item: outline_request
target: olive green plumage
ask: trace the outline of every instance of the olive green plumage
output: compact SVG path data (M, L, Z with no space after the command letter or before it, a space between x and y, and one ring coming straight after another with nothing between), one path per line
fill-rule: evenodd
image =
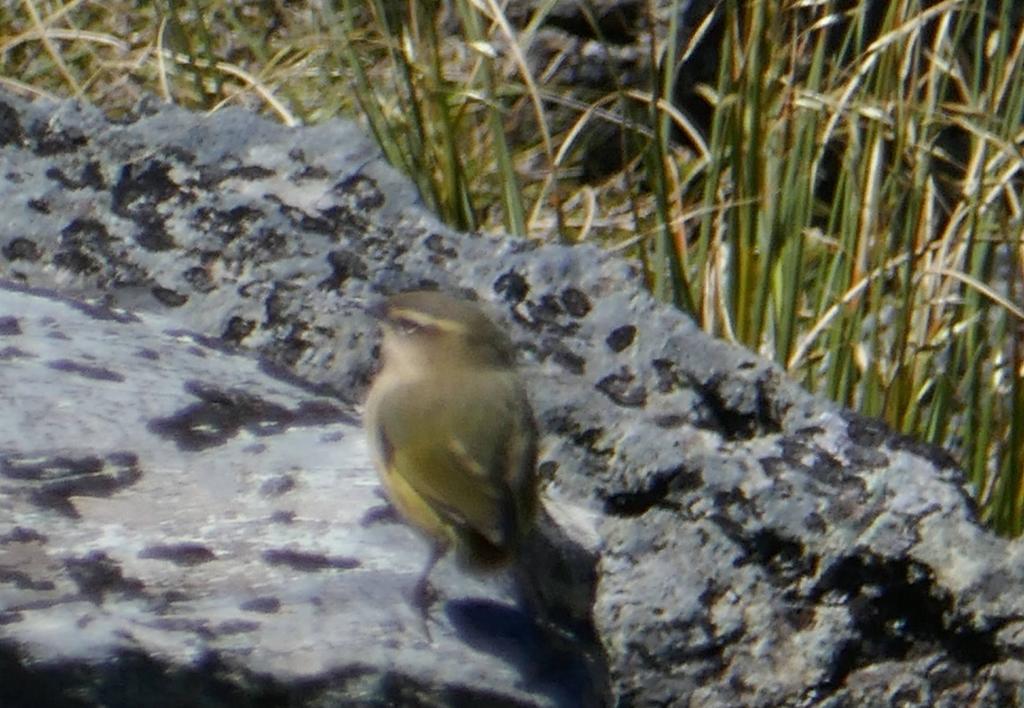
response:
M371 445L382 484L399 514L433 541L435 551L416 589L422 593L435 559L452 547L462 565L475 569L492 568L514 559L537 511L535 424L525 390L514 366L514 350L507 336L474 304L435 292L412 292L391 297L379 311L385 333L382 348L383 365L367 399L366 420Z

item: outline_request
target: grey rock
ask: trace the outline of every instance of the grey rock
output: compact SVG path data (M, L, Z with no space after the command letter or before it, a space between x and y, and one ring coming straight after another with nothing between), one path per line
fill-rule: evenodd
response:
M421 208L411 187L350 124L287 129L236 109L205 117L153 103L122 124L71 103L31 103L0 96L0 278L0 382L7 401L0 443L0 705L267 705L1013 705L1023 703L1021 544L996 538L979 524L959 471L944 454L814 397L753 354L706 337L686 317L648 297L638 268L589 247L568 248L453 233ZM510 327L544 434L540 467L549 519L532 561L532 591L506 577L469 578L448 563L439 566L428 639L404 597L427 554L416 534L384 515L355 416L372 372L377 336L361 305L380 294L432 285L477 297Z
M18 325L4 349L5 430L0 467L0 656L19 667L5 672L0 705L58 705L75 693L88 704L153 705L243 705L281 695L307 704L366 701L383 705L442 690L459 699L552 705L560 687L522 687L519 672L532 669L528 660L454 639L453 621L461 621L460 636L491 623L503 605L473 607L466 599L440 618L443 638L431 643L420 629L420 617L403 595L423 565L424 544L402 525L372 521L382 504L358 420L342 402L319 395L257 359L230 353L158 314L136 315L8 287L0 289L0 308ZM136 675L131 688L119 685L128 666ZM478 597L501 600L499 591L483 588ZM26 688L56 678L58 686Z

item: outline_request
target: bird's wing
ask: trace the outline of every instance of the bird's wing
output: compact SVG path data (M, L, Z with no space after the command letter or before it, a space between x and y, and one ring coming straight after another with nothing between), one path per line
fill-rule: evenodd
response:
M532 436L532 419L522 403L523 393L513 373L493 372L453 378L451 386L441 392L435 385L422 387L415 382L395 386L377 403L382 439L379 443L390 472L397 475L438 514L457 527L467 527L498 548L508 546L520 523L517 494L522 493L518 481L509 478L509 464L525 465L522 460L511 460L510 456L523 457L524 445L515 443L525 435Z

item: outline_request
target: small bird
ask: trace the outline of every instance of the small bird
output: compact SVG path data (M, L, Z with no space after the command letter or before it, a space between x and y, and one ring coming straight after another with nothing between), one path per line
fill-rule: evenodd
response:
M426 622L430 601L428 577L437 561L452 548L460 565L472 571L495 568L514 561L539 507L536 477L537 431L525 388L515 369L515 351L509 338L477 305L438 292L418 291L395 295L375 309L383 324L382 367L369 393L366 405L366 426L377 470L388 498L401 517L433 542L431 555L415 586L413 600Z

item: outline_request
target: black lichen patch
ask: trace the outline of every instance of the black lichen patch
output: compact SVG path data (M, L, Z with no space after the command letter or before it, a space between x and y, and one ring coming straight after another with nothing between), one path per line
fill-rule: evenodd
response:
M733 563L738 566L754 563L766 569L773 583L780 587L788 585L802 578L812 576L816 570L818 559L812 554L807 553L803 545L798 539L785 537L772 529L762 528L752 534L748 533L733 539L741 546L745 553L743 557Z
M86 136L76 129L63 130L55 129L48 123L38 123L33 126L34 137L36 141L35 152L41 156L48 156L66 152L73 152L88 144L88 140Z
M240 634L256 631L260 628L260 623L244 620L236 619L219 623L213 629L213 634L218 636Z
M720 388L729 381L723 375L711 378L706 384L691 379L691 385L701 394L703 405L700 426L715 430L728 440L740 440L751 439L761 435L778 433L781 429L779 417L772 408L770 398L766 392L764 383L759 381L749 384L756 388L754 404L748 409L742 410L733 407L727 403Z
M727 536L741 545L740 536L744 533L743 528L727 517L735 514L735 510L750 511L751 503L741 489L735 487L714 493L712 500L713 504L721 513L714 513L711 518L715 523L720 525ZM738 535L734 535L733 531L735 531Z
M162 304L168 307L175 308L182 306L189 300L188 295L179 292L165 287L155 286L150 290L154 297Z
M349 279L365 280L368 276L368 269L366 264L360 256L351 250L336 250L328 253L327 260L332 272L317 285L321 290L339 290Z
M158 212L159 204L179 194L179 187L169 176L172 165L155 160L151 160L143 165L133 164L124 166L117 182L112 189L112 209L117 215L133 221L137 227L133 235L136 242L146 250L163 251L173 248L175 244L165 226L165 219Z
M572 335L579 329L579 325L574 321L565 321L567 312L559 298L550 294L542 296L538 301L526 303L525 307L528 317L524 317L516 312L516 319L535 331L547 331L562 336Z
M294 325L299 318L294 307L299 287L288 282L276 281L272 284L269 292L264 299L264 327L271 328L291 323Z
M529 293L530 288L525 278L520 274L512 269L499 276L493 286L494 292L502 297L504 301L510 304L517 304L523 301Z
M281 215L286 217L295 227L304 231L330 236L334 233L332 225L328 219L315 217L295 207L282 203L278 202L278 210Z
M204 206L196 208L190 220L191 226L198 231L219 238L222 243L226 245L249 232L252 226L264 218L264 212L252 206L239 205L229 210L219 210Z
M206 546L198 543L185 542L173 544L163 544L147 546L138 554L139 558L146 559L165 560L180 566L188 567L203 564L215 560L217 556Z
M81 457L57 456L40 460L37 456L23 457L8 455L0 457L0 476L20 482L22 488L26 489L32 502L41 508L50 509L72 518L79 517L69 498L77 496L107 497L134 484L142 477L136 454L127 452L115 452L102 459L93 455L86 455Z
M177 245L166 229L165 220L154 214L136 216L135 222L138 228L133 234L136 243L145 250L157 252L171 250Z
M48 214L52 211L49 203L42 199L28 199L27 206L32 210L42 214Z
M216 288L210 273L205 267L199 266L195 266L185 270L182 274L183 279L198 292L203 293L208 293L212 291Z
M647 393L643 385L635 382L635 374L625 366L617 372L604 377L596 384L596 388L603 393L616 404L625 407L643 407L646 403Z
M575 288L565 288L560 295L560 300L566 311L574 318L582 318L588 315L592 307L589 298L581 291Z
M276 497L281 496L291 491L295 488L296 484L294 477L287 475L279 475L265 481L260 487L260 494L265 497Z
M262 596L243 602L239 606L243 611L254 612L264 614L274 614L280 611L282 602L276 597L270 596Z
M198 381L188 381L184 388L199 400L171 416L155 419L148 424L148 430L163 438L175 441L179 449L194 451L206 449L220 445L233 437L242 429L258 436L273 435L295 425L319 425L346 415L339 409L323 402L305 402L294 410L239 389L224 389Z
M248 181L253 181L264 180L275 176L276 172L263 166L255 165L244 165L235 167L228 171L227 176Z
M814 475L819 478L834 480L839 479L846 480L854 475L838 458L817 447L812 453L810 462L808 466Z
M361 174L355 174L337 183L332 190L335 194L342 195L354 200L355 205L359 210L366 211L378 209L385 204L385 195L371 178Z
M257 396L238 390L224 390L197 382L188 382L185 389L200 399L172 416L153 420L148 425L149 430L164 438L174 440L181 450L202 450L222 444L244 428L251 428L255 431L268 422L276 426L292 416L286 407L265 401Z
M229 320L221 336L223 340L237 346L256 329L257 323L253 320L244 318L237 316L233 316Z
M141 214L152 213L156 205L173 197L178 193L179 187L170 177L172 165L155 160L151 160L143 164L128 164L122 168L118 181L114 186L112 192L113 201L112 206L114 212L120 216L133 219Z
M179 145L168 145L164 144L162 148L161 156L166 159L171 159L176 160L178 164L191 166L196 164L197 157L195 152Z
M619 353L623 351L627 348L634 342L637 331L636 327L632 325L624 325L613 330L606 338L606 344L614 352Z
M31 262L36 262L41 258L42 252L38 245L33 241L29 239L21 237L16 237L5 244L0 251L6 259L13 262L20 260Z
M326 233L331 236L337 242L339 234L346 234L352 237L362 238L371 227L369 220L361 213L345 205L334 205L319 212L326 219L328 226Z
M537 475L539 479L549 481L554 479L559 466L557 461L551 460L546 460L537 465Z
M0 567L0 584L6 584L13 585L19 589L45 592L54 590L56 586L51 580L36 580L26 573L12 568Z
M323 554L300 551L292 549L269 549L262 554L263 561L272 566L284 566L296 571L313 572L331 569L344 570L360 567L360 562L355 558L340 556L328 556Z
M453 258L458 255L456 250L447 244L442 236L437 233L432 233L425 239L424 244L430 252L442 258Z
M64 563L68 574L78 587L81 596L97 605L101 604L107 594L115 594L130 598L144 597L144 585L140 580L125 577L120 566L103 552L93 551L83 557L66 559Z
M668 359L653 359L652 364L656 378L657 383L656 388L659 393L667 394L681 387L683 383L683 379L677 369L675 362Z
M271 169L258 165L239 165L236 157L225 161L200 166L198 179L192 181L188 184L195 187L204 192L214 192L218 190L223 182L230 179L236 179L248 181L258 181L274 177L277 173Z
M17 623L23 621L24 616L21 612L0 610L0 626Z
M91 219L75 219L62 230L58 249L53 257L54 265L81 275L90 275L102 271L106 255L112 257L112 244L114 240L101 222Z
M85 188L89 188L95 191L105 190L107 186L103 177L99 163L90 160L83 168L78 177L69 176L58 168L50 168L45 173L47 177L57 182L64 188L68 190L77 190Z
M38 531L20 526L16 526L9 532L0 536L0 545L12 543L44 543L48 541L48 537Z
M881 450L855 445L846 445L843 450L843 454L852 466L864 469L880 469L890 465L889 457Z
M680 508L679 504L668 499L671 493L685 493L697 488L704 482L700 471L688 469L681 465L670 469L659 471L642 480L642 485L639 489L613 492L601 492L605 513L613 516L626 517L638 517L655 507L673 509Z
M827 525L823 517L818 512L809 512L804 519L804 525L807 530L814 534L824 534L827 530Z
M191 633L204 640L210 640L215 636L210 628L210 622L205 618L190 618L175 616L165 616L158 619L154 619L146 624L153 629L170 633ZM165 600L167 596L165 592L160 599ZM174 600L180 602L188 597Z
M570 373L581 376L586 370L586 360L581 356L570 349L561 339L553 337L545 337L542 343L542 348L538 353L542 361L550 358L561 367Z
M930 444L893 430L886 425L883 421L862 416L851 411L844 411L841 415L847 423L847 433L851 440L862 447L878 450L884 445L893 450L905 451L925 459L938 469L959 470L959 466L952 454L938 446Z
M810 474L816 478L839 484L859 483L859 481L841 461L815 444L813 437L795 432L791 434L780 436L776 443L782 454L778 456L769 456L758 458L762 467L768 474L776 476L795 470Z
M69 190L77 189L76 188L74 180L66 175L63 170L55 167L52 167L46 170L45 175L48 179L58 183L63 188Z
M53 262L57 267L67 270L80 275L91 275L99 272L102 266L99 261L83 251L76 250L72 251L60 251L54 255Z
M102 367L67 359L60 359L48 362L47 366L54 370L75 374L90 379L100 381L119 382L125 382L125 377L121 374Z
M331 175L330 171L321 166L313 165L307 165L300 170L294 173L290 177L290 181L297 183L309 181L320 181L327 180Z
M20 123L17 110L6 103L0 102L0 146L13 145L22 145L25 141L25 132Z
M962 672L969 676L999 659L996 637L999 626L980 628L954 610L954 599L949 590L938 585L927 566L905 558L887 558L868 552L860 552L837 560L824 570L811 594L813 601L825 599L833 605L837 599L847 607L857 634L836 657L825 685L827 689L840 686L850 674L860 668L888 661L899 661L944 653L960 664Z
M254 234L247 234L238 246L237 260L252 265L274 262L284 256L289 246L288 236L280 230L268 227L259 228Z
M659 428L666 429L672 429L681 427L688 421L687 417L681 414L673 414L662 414L655 417L653 421Z
M266 358L260 361L265 362L272 358L282 369L287 367L294 366L314 344L303 336L307 330L307 324L302 321L294 321L286 333L274 341L262 352ZM333 395L333 392L327 384L321 384L317 386L310 386L307 381L307 386L299 386L307 390L317 390L318 394ZM321 339L328 341L332 338L328 336ZM301 380L295 375L294 379Z
M584 358L576 354L567 348L560 347L554 353L554 361L571 373L578 375L584 374L586 369L586 363Z
M843 412L842 416L847 423L847 434L851 441L860 446L873 449L881 448L894 432L880 420L858 415L851 412Z
M584 427L573 417L573 410L561 410L545 412L542 417L542 429L550 433L567 439L577 446L597 455L606 456L613 454L615 449L608 447L598 447L598 443L604 435L604 430L599 427Z
M63 457L59 456L42 461L30 457L31 463L15 456L5 456L0 459L0 474L10 479L39 481L64 478L69 476L92 475L100 472L104 466L104 462L98 457L90 455L79 458Z
M18 318L14 316L0 316L0 336L12 336L21 335L22 332Z

